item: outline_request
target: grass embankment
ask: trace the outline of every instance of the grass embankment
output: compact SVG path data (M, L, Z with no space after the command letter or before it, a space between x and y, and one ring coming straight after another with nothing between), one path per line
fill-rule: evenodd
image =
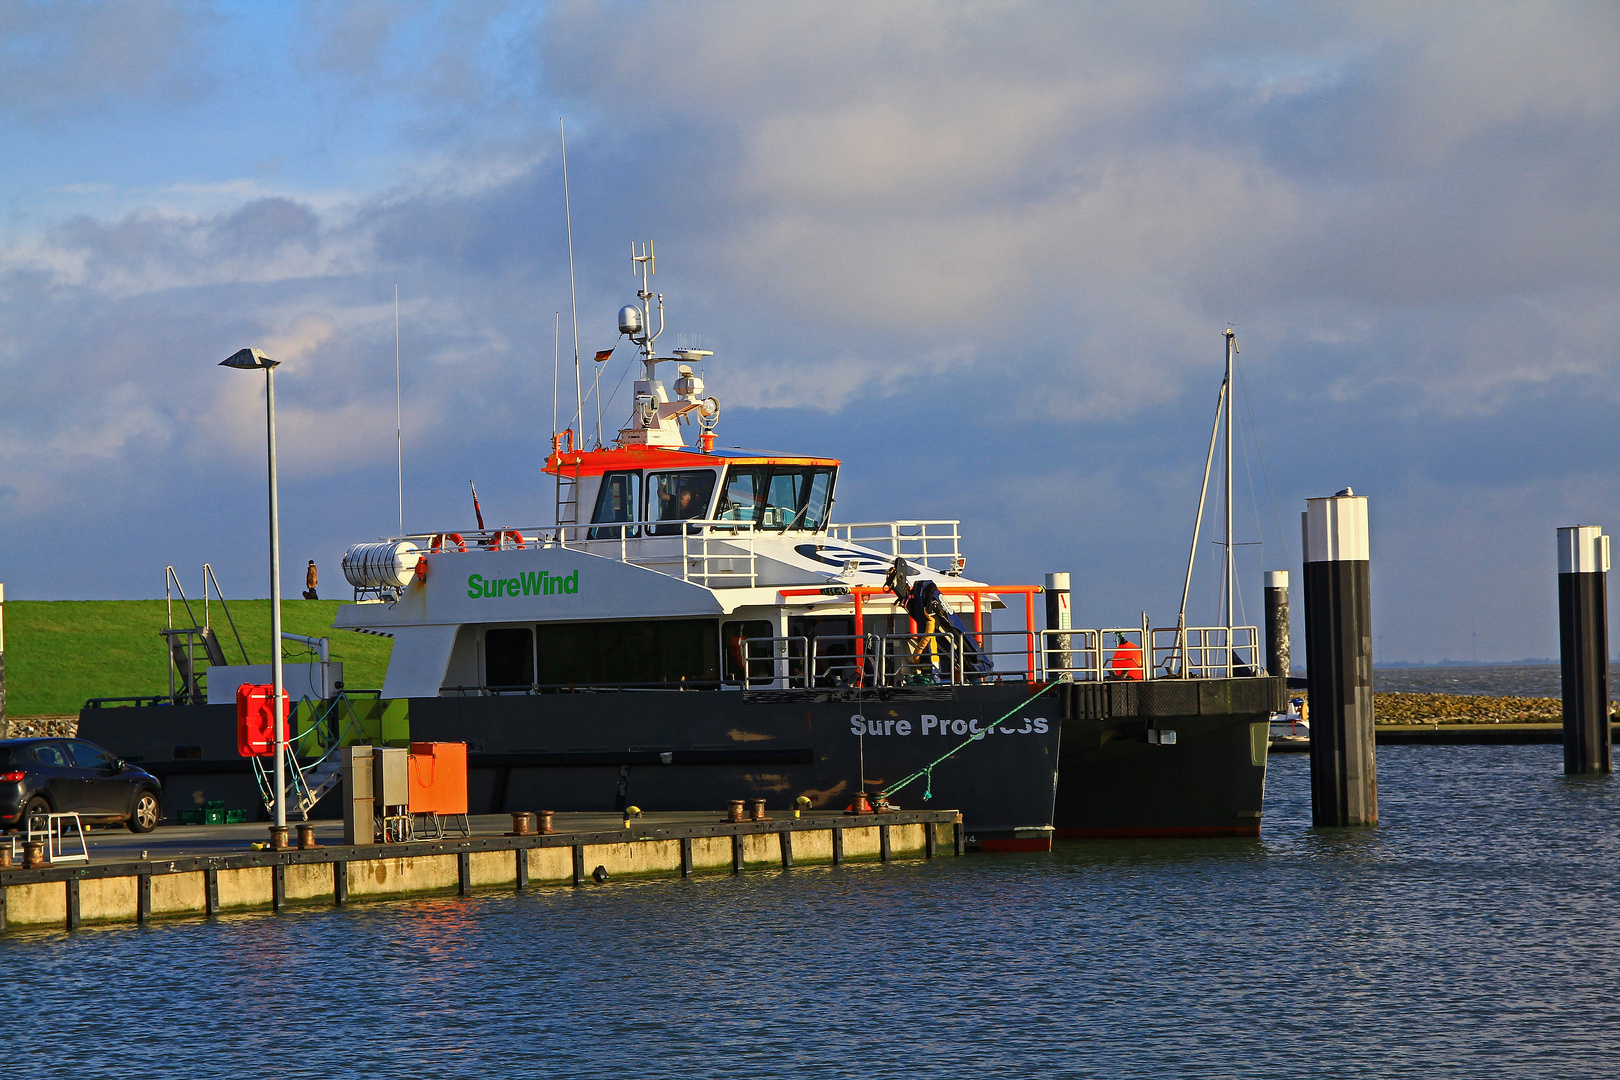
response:
M142 601L12 601L5 604L7 718L77 713L88 698L167 694L168 658L159 630L167 626L164 600ZM330 629L339 601L307 601L283 600L283 630L331 640L331 660L344 663L344 684L355 689L381 687L393 639ZM270 663L270 602L266 600L232 600L228 604L251 663ZM229 663L243 664L241 649L217 600L210 607L211 621ZM315 658L305 646L287 641L282 648L287 662L307 662ZM175 603L176 624L186 621L185 607ZM199 621L203 614L201 604L193 601L192 610Z

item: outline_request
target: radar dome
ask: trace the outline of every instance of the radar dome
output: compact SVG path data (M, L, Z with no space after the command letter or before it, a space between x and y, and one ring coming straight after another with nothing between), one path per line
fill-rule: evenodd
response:
M620 333L633 337L642 331L642 318L641 311L634 306L626 305L619 311L618 324Z

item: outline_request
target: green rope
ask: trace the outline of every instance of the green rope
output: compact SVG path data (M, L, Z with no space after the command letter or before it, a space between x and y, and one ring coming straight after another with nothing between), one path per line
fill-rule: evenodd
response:
M961 750L990 732L1003 722L1027 706L1058 683L1052 683L1045 686L1030 697L937 759L893 785L885 788L877 796L886 799L919 778L926 778L925 790L922 797L926 801L932 798L931 782L933 769Z

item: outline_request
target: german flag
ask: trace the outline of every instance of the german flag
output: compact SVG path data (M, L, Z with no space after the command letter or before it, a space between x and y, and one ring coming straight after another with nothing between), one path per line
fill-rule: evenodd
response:
M609 359L614 351L614 348L609 349L596 352L595 357L595 362L599 363L604 362Z

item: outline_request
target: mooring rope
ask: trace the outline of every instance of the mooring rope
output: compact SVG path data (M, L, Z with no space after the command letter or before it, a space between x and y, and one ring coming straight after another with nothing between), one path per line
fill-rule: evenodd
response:
M1021 703L926 766L878 793L879 798L886 799L919 778L926 778L925 790L921 798L926 801L932 798L931 775L934 768L973 742L980 740L1003 722L1027 706L1059 683L1050 683Z

